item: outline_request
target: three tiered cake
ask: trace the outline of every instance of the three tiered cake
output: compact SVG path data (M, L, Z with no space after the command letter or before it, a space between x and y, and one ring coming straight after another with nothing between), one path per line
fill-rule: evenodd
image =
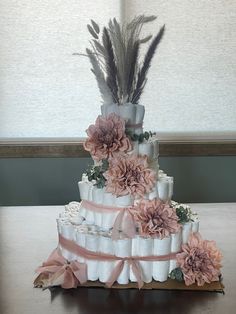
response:
M89 126L84 147L90 153L94 163L83 175L79 185L81 202L71 202L57 220L59 237L59 244L47 261L37 270L39 274L34 285L46 287L60 285L64 288L72 288L93 281L104 283L109 288L116 282L122 286L134 281L140 289L146 283L165 281L169 278L185 282L186 285L196 284L200 286L220 279L221 255L213 241L203 240L199 233L199 223L197 215L192 212L189 206L172 201L173 187L173 177L169 176L159 169L158 157L159 153L157 136L151 132L143 131L144 107L138 103L147 80L146 76L154 53L164 34L164 25L152 40L142 63L139 60L139 51L141 46L150 40L151 36L140 39L141 30L144 25L153 21L157 17L141 15L135 18L129 23L122 26L114 19L101 32L98 24L93 21L87 26L92 38L92 50L87 49L87 55L92 65L92 71L96 78L103 101L101 112L94 124Z

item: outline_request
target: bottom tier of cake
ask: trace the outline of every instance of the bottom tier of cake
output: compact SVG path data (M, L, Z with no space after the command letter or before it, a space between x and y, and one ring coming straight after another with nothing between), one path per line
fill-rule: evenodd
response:
M117 284L125 286L135 284L140 288L148 284L155 282L163 283L172 279L184 282L188 286L196 283L199 286L219 280L222 255L215 245L214 241L203 240L199 232L199 223L196 215L192 215L190 221L182 223L177 232L165 237L156 237L139 235L138 230L132 238L127 237L121 230L116 237L112 237L112 229L104 230L98 226L88 224L85 219L80 219L79 211L80 205L76 202L68 205L57 221L59 242L57 247L43 264L36 270L39 274L35 281L35 286L41 286L45 288L53 286L60 286L67 289L94 282L104 284L107 288ZM175 203L175 208L179 207L182 219L185 212L183 204L179 205ZM187 213L192 212L187 207Z

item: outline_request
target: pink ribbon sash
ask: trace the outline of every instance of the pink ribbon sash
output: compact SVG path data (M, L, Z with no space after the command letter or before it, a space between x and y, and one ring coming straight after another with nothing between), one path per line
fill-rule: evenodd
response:
M139 289L141 289L144 283L142 277L143 277L142 272L142 270L138 261L132 258L122 258L117 264L111 274L107 282L106 281L106 286L110 288L118 278L122 271L124 267L126 261L128 262L131 267L134 274L137 280Z
M112 239L115 240L119 239L119 234L121 230L126 237L130 238L133 238L135 234L135 224L132 216L128 208L123 208L119 213L116 218L113 226L112 233Z
M97 204L91 201L86 200L82 200L81 203L81 207L84 207L86 209L97 212L102 212L119 211L123 209L123 208L118 207L110 206L99 204Z
M121 258L123 257L118 257L114 255L90 251L80 246L74 242L70 240L65 238L59 234L59 244L65 249L73 253L86 259L101 261L118 261L109 278L106 284L110 288L118 278L123 269L125 262L128 262L131 267L134 274L138 282L139 290L143 285L143 279L142 270L140 266L139 261L165 261L169 260L174 259L179 252L167 254L168 255L152 256L139 256L129 257Z
M60 277L63 277L62 288L68 289L77 287L79 283L85 283L87 280L87 265L77 261L73 261L69 263L63 256L59 254L56 248L49 257L47 261L43 263L44 264L35 271L38 273L50 273L49 286L52 286L55 281Z
M133 238L135 234L135 225L133 217L131 213L130 212L129 208L123 207L116 207L97 204L93 202L85 200L82 200L81 205L81 207L84 207L85 209L97 212L115 212L119 211L119 212L115 220L112 231L112 239L115 240L119 238L119 234L121 230L122 231L124 235L130 238Z

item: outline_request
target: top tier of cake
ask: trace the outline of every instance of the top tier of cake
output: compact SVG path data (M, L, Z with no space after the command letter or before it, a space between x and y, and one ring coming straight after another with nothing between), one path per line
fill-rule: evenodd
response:
M109 105L105 104L101 106L101 110L102 116L107 117L110 115L108 114L114 113L123 118L126 122L126 128L135 134L141 134L143 131L143 121L145 113L145 109L143 105L128 103L121 105L115 104L111 104Z

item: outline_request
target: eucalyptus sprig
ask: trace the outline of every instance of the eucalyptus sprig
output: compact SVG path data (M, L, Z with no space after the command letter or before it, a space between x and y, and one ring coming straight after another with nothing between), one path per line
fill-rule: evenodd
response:
M197 214L193 213L191 209L188 205L184 204L180 204L175 202L172 202L172 207L174 207L176 211L176 213L179 219L178 222L182 224L185 223L192 221L194 221L193 217L197 217Z
M145 131L145 132L140 134L136 134L131 131L128 129L127 128L125 132L128 137L133 141L138 141L138 143L142 143L145 139L147 141L153 136L157 134L154 132L148 131L150 132Z
M97 183L93 184L99 188L103 188L104 187L106 182L106 178L103 175L106 170L107 172L107 170L109 166L108 160L103 159L101 165L94 165L89 169L86 171L86 175L87 175L89 181L97 181L95 182Z
M184 278L183 273L181 269L181 268L178 267L178 268L173 269L169 275L170 278L173 279L174 279L180 282L184 281Z

